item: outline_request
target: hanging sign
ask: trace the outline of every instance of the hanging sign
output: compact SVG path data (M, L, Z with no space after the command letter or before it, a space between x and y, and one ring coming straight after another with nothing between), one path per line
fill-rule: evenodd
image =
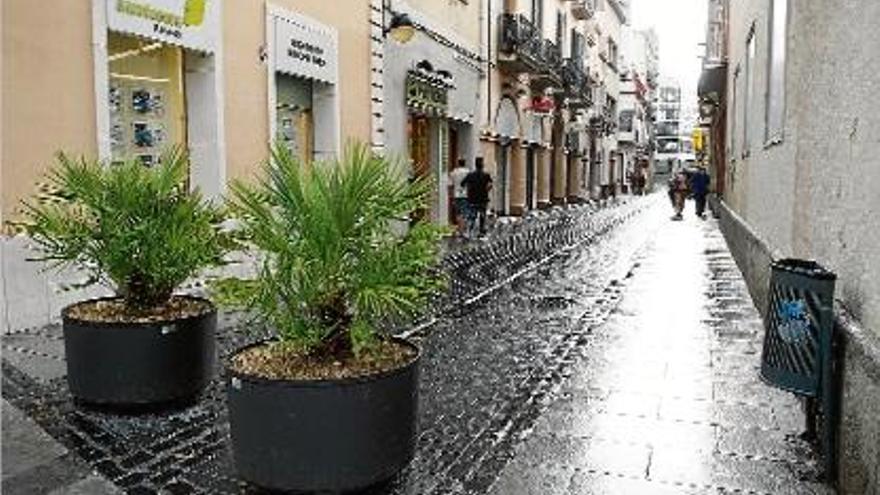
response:
M330 84L335 84L337 79L337 59L338 55L336 31L330 28L298 15L287 15L283 17L274 17L274 49L275 69L280 72L313 79Z
M219 29L219 17L222 0L107 0L107 21L109 30L137 35L188 48L211 53L216 51Z
M448 97L449 85L442 80L435 77L428 77L418 71L408 71L406 78L406 103L408 108L414 111L431 115L441 116L445 116L448 109Z

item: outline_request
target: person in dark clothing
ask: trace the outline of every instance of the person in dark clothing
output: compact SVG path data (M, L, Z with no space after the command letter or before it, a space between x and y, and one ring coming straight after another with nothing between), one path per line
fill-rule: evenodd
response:
M691 189L693 193L695 201L696 213L698 217L703 218L705 209L707 193L708 194L710 179L704 167L699 167L696 172L692 175L691 182Z
M477 157L475 161L475 170L469 173L460 184L466 189L471 217L470 222L471 226L478 217L480 233L485 235L486 231L486 212L489 201L489 192L492 188L492 179L490 175L484 171L484 163L482 157Z

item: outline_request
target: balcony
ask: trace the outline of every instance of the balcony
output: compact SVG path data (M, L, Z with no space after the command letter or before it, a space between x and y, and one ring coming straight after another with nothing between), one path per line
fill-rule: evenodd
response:
M576 156L583 156L584 152L584 145L581 132L577 130L571 130L565 133L565 146L569 155Z
M512 73L540 73L545 69L544 50L544 41L539 30L535 27L527 17L521 14L512 14L504 13L499 16L498 62L501 70Z
M590 79L584 68L582 59L578 58L570 58L565 60L563 67L563 79L565 95L568 100L568 104L573 107L580 108L589 107L592 103L592 91L589 83Z
M572 16L576 19L581 20L588 20L594 16L596 9L595 0L573 0L571 7Z
M549 87L557 87L561 85L563 81L563 65L561 51L554 42L544 39L541 44L541 50L539 60L539 68L533 72L533 76L531 79L531 85L533 90L542 91Z

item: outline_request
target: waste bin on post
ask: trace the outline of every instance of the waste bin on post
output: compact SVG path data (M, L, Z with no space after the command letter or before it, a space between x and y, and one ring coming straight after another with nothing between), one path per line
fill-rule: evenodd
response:
M760 375L769 384L807 398L808 431L815 431L817 401L822 413L823 422L821 446L825 461L825 477L832 481L836 475L836 447L837 395L834 374L833 350L834 340L833 303L836 275L815 262L795 259L782 259L772 263L769 294Z

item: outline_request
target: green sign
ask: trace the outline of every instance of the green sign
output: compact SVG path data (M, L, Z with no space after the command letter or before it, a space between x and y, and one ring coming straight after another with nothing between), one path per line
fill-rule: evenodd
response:
M408 108L423 113L439 115L444 115L448 108L448 86L436 81L424 78L416 74L411 73L407 75L406 84L406 101Z

